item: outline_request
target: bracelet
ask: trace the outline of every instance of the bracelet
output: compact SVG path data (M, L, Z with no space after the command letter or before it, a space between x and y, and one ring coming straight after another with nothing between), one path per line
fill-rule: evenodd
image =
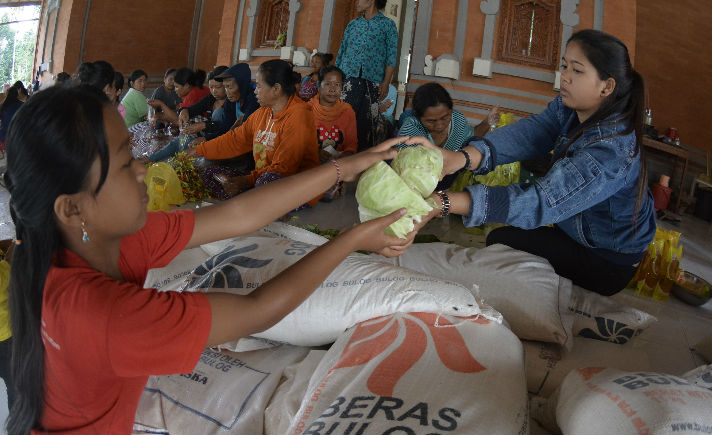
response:
M463 166L462 170L469 170L471 163L470 157L468 153L462 148L458 150L458 151L464 154L466 161L464 167Z
M337 161L338 160L332 158L331 163L335 166L337 175L336 181L332 192L334 193L338 192L342 185L341 173L340 166Z
M442 206L441 218L445 218L449 215L450 205L450 201L448 196L446 192L442 191L437 191L436 194L438 194L440 198Z

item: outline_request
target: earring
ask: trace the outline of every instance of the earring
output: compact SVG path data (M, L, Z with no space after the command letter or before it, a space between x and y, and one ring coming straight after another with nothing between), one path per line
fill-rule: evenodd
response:
M90 241L90 239L85 227L85 223L83 219L81 223L82 233L82 242L86 243Z

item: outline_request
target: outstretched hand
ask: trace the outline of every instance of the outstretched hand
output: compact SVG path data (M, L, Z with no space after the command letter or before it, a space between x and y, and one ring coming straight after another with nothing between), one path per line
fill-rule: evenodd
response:
M447 150L436 146L425 137L421 136L414 136L405 141L405 144L410 145L420 145L427 148L439 150L443 156L443 169L439 177L440 181L445 176L456 172L463 168L465 161L464 155L460 152Z
M342 181L353 181L357 179L360 174L371 166L379 161L393 159L397 154L397 150L393 147L402 141L400 138L392 138L382 143L367 150L347 157L337 159L341 169L341 175Z
M378 218L356 225L342 234L345 237L352 237L355 241L355 250L363 250L377 253L387 257L396 257L403 253L406 248L412 244L416 231L411 232L403 239L387 235L384 232L388 226L395 222L406 214L407 211L404 207L388 215Z

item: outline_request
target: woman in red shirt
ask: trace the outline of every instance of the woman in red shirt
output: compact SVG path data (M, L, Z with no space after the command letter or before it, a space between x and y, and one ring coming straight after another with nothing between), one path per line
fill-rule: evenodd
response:
M174 81L175 89L176 93L182 100L179 106L179 110L184 107L187 108L199 101L210 93L210 89L203 85L206 79L206 75L205 71L199 69L194 71L184 66L175 72ZM156 110L156 119L160 121L178 125L178 113L160 100L151 100L147 103Z
M395 157L395 139L367 152L347 157L254 189L229 201L201 209L147 213L146 167L130 153L129 134L120 116L101 92L83 87L53 87L30 99L18 112L8 134L8 164L5 179L11 195L10 207L17 238L10 281L10 309L14 344L12 366L17 397L7 423L7 433L130 433L139 399L149 375L191 372L204 348L268 329L300 304L348 254L355 250L369 250L396 257L412 242L413 233L406 240L385 236L383 230L402 216L406 209L350 228L248 295L162 292L142 287L149 269L163 266L185 248L254 231L319 194L339 180L352 181L374 162Z

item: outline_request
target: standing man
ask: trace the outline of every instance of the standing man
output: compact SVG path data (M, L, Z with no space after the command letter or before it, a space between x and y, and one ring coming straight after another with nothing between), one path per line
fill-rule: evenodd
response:
M349 23L345 30L335 63L347 76L343 89L342 99L351 105L356 114L359 151L373 146L373 133L376 119L379 115L379 102L388 95L388 88L394 72L397 55L398 34L395 23L380 12L386 5L386 0L356 0L356 8L360 16Z

